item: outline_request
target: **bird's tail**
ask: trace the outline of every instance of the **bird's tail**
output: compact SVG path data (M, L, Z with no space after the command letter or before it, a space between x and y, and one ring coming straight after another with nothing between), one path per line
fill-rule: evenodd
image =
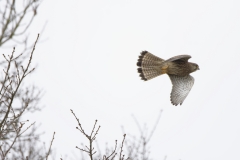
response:
M156 77L162 74L167 73L163 65L162 67L162 62L164 62L164 60L152 54L147 51L142 51L140 56L139 57L137 64L140 68L138 68L138 71L140 74L141 79L146 81Z

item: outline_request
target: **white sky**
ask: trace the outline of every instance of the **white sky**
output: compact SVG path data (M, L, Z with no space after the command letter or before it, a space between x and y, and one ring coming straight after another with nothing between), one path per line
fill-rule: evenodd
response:
M151 148L151 157L156 160L162 160L166 154L169 160L224 160L228 159L235 160L240 159L240 104L239 100L240 78L240 0L203 0L199 1L185 0L162 0L151 1L129 0L114 1L110 0L93 1L71 0L66 1L60 0L44 1L40 7L39 14L32 27L31 36L37 35L47 19L48 24L41 38L48 40L38 44L33 61L38 64L37 71L29 78L37 85L47 91L41 103L47 107L40 113L36 113L30 120L42 123L41 128L45 131L44 140L48 144L52 136L53 131L57 131L53 147L57 148L57 158L66 154L70 157L79 152L75 147L86 140L75 128L77 124L69 110L73 109L81 121L84 128L90 132L95 119L98 119L101 128L97 137L100 145L104 147L106 142L113 146L115 139L122 140L121 124L125 127L126 132L137 136L138 130L130 114L135 115L141 124L145 123L152 127L160 110L163 110L162 117L150 144ZM141 50L146 50L162 58L167 59L178 54L188 54L192 56L191 61L199 64L200 70L192 74L195 79L195 84L182 106L171 106L170 99L171 83L167 75L159 77L147 82L141 81L138 75L136 63Z

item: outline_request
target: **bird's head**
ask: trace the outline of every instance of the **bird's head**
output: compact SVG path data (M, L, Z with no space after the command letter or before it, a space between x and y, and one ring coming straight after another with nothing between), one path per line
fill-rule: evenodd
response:
M193 72L201 69L199 67L198 64L194 63L190 63L191 65L191 71Z

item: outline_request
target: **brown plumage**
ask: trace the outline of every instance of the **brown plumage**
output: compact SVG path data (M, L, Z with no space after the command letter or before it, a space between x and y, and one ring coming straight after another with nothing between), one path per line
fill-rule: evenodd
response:
M144 80L146 81L156 77L163 74L168 74L173 85L172 91L171 94L171 101L173 105L175 105L182 104L185 98L186 98L192 87L194 82L194 78L191 76L189 74L199 69L199 67L197 64L189 62L187 61L192 57L189 55L181 55L173 57L167 60L165 60L156 56L152 54L147 51L142 51L137 63L137 66L139 66L138 71L140 73L140 77Z

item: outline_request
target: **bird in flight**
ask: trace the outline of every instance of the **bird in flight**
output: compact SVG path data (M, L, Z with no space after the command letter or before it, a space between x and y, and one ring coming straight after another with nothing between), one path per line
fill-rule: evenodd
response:
M142 51L137 63L138 69L138 71L142 80L147 81L163 74L167 74L169 76L172 83L172 89L170 99L172 104L177 106L178 104L182 105L183 102L189 93L194 83L194 78L189 74L197 70L199 70L199 66L195 63L188 62L188 59L192 58L191 57L190 55L181 55L175 56L167 60L165 60L156 56L152 54L147 51Z

